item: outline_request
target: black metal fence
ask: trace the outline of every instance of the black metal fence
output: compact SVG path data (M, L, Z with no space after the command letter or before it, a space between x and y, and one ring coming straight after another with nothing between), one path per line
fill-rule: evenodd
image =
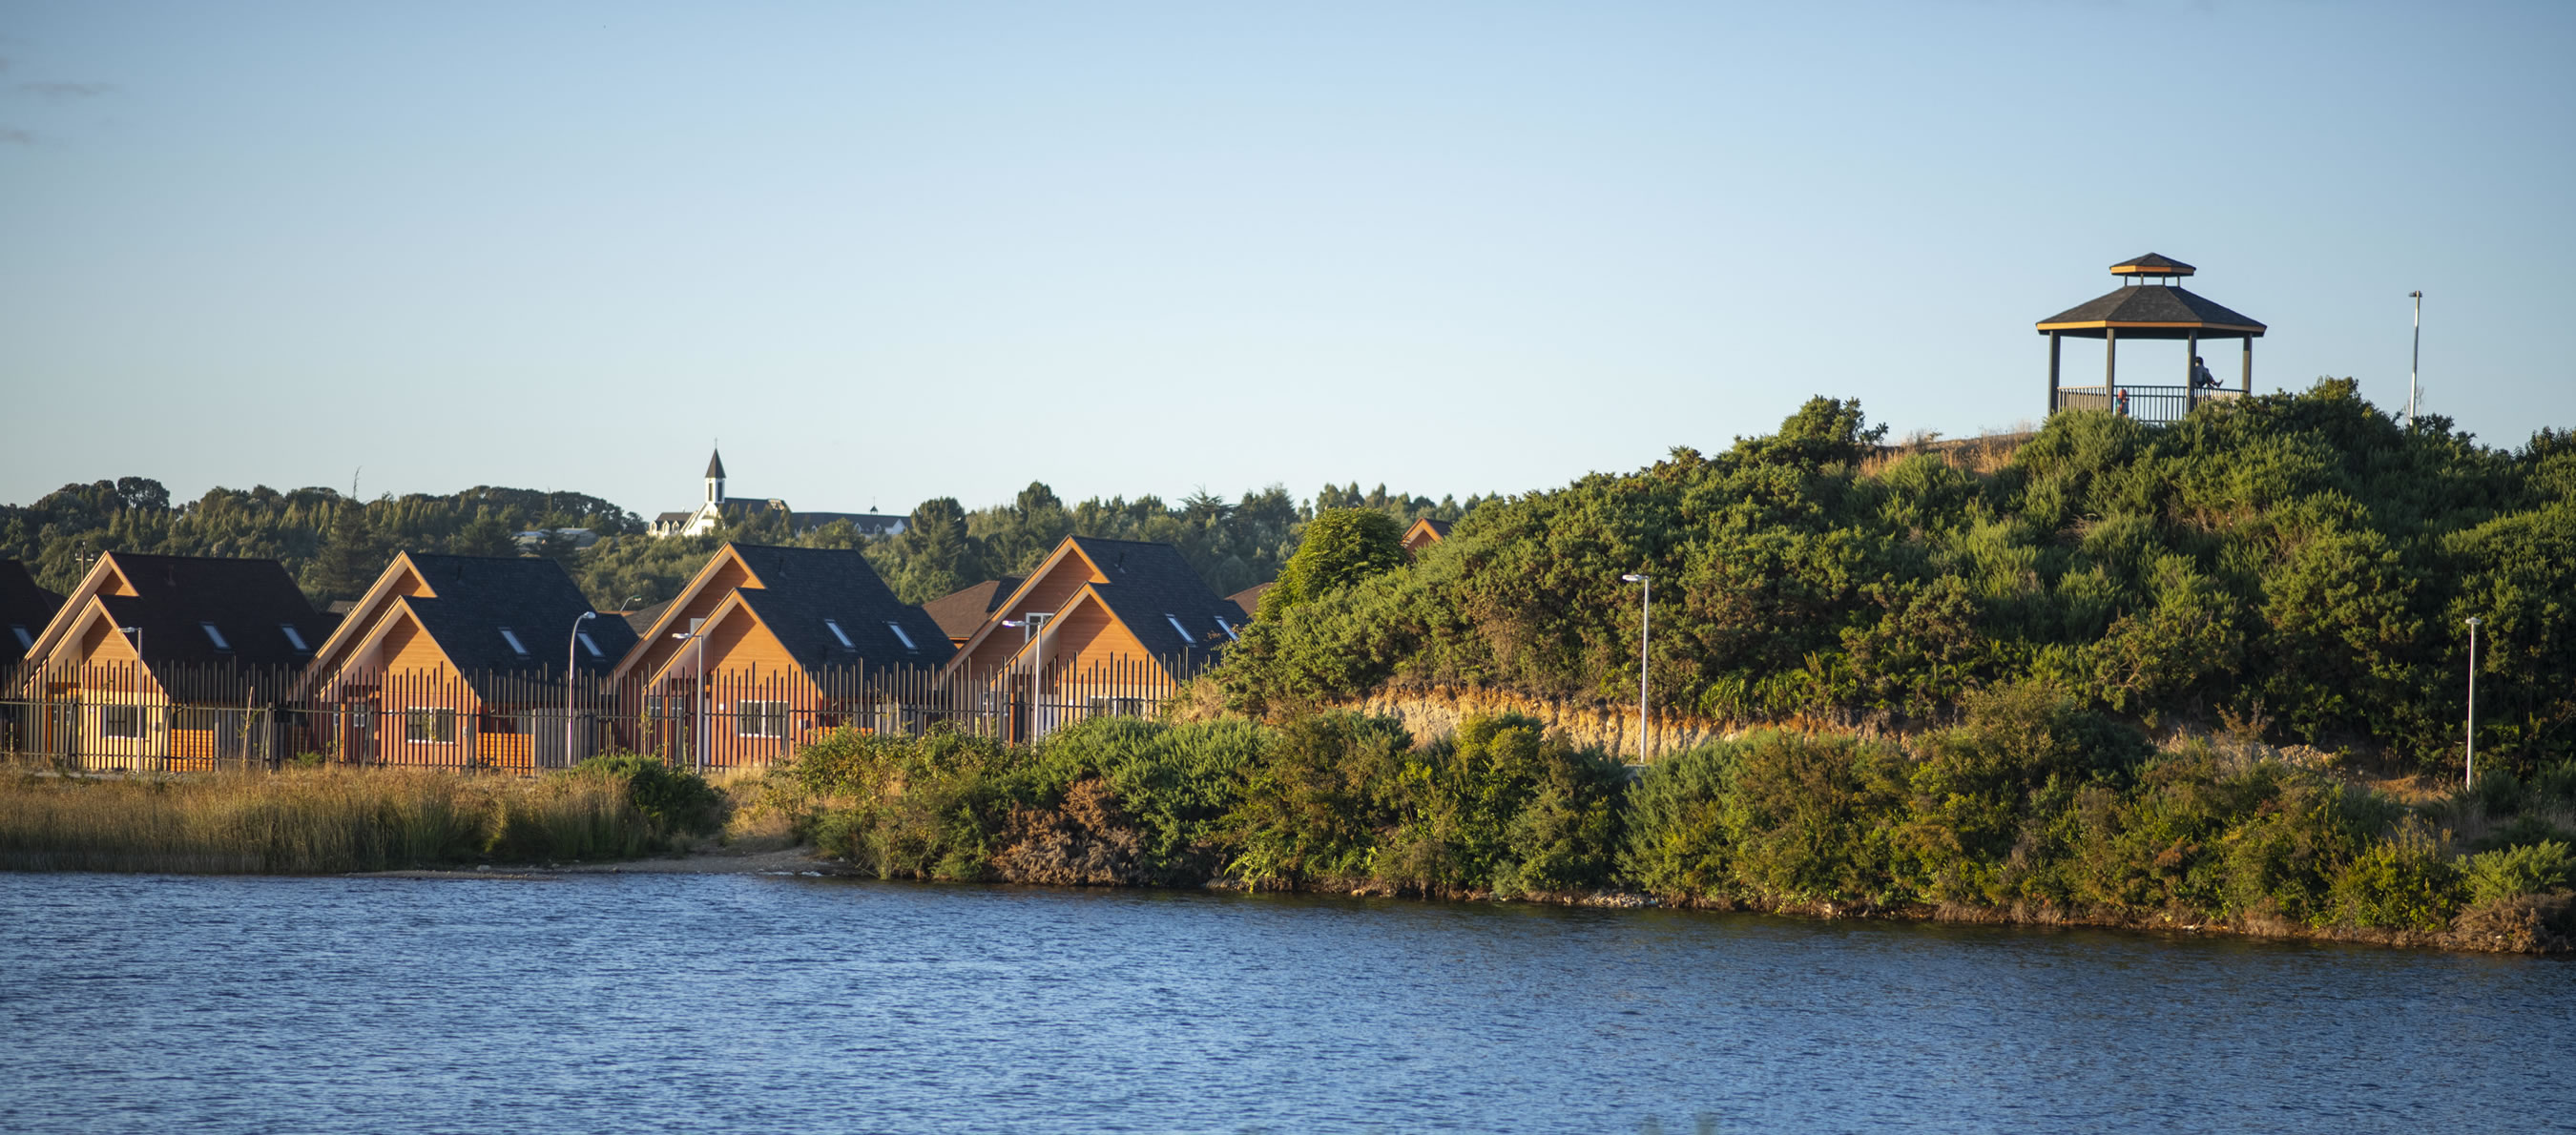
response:
M2148 386L2121 384L2115 386L2061 387L2056 390L2052 411L2076 409L2107 410L2151 424L2169 424L2181 421L2194 406L2209 402L2243 397L2239 390L2203 388L2195 392L2188 386Z
M652 684L580 677L568 688L558 672L347 671L314 681L292 670L109 664L22 670L0 688L0 758L76 772L201 772L232 768L275 768L291 762L414 767L527 774L567 767L607 750L643 753L677 767L709 771L770 765L836 730L916 736L941 729L1026 743L1088 717L1156 715L1205 664L1178 676L1155 660L1115 658L1017 667L977 677L912 667L727 671Z

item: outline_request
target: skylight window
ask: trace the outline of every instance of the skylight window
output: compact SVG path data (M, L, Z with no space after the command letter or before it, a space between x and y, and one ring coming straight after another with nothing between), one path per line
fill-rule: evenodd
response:
M837 641L841 648L854 650L856 645L836 620L827 618L824 622L827 628Z
M1211 616L1230 641L1236 640L1239 636L1227 621L1221 616Z
M24 625L12 624L10 628L20 645L22 651L31 650L34 644L32 636Z
M300 653L310 650L297 628L293 624L282 623L278 625L281 631L294 650Z
M1198 641L1183 625L1175 614L1167 613L1166 617L1167 621L1181 637L1185 643L1194 644Z
M907 651L918 651L914 641L898 623L889 621L886 625L893 634L902 644Z
M511 628L503 627L498 631L511 649L520 656L526 656L530 653Z
M200 626L216 650L221 651L228 651L232 650L227 639L212 622L201 622Z
M603 657L603 653L586 631L578 631L576 636L580 644L592 657L597 658Z

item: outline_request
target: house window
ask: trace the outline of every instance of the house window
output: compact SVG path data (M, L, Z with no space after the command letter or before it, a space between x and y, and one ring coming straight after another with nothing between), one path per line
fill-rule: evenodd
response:
M296 627L292 624L282 623L278 626L292 648L299 653L309 653L310 649Z
M898 623L888 622L887 627L907 651L917 652L918 648L914 641Z
M1167 621L1181 637L1185 643L1194 644L1198 641L1182 624L1176 615L1167 613L1166 617Z
M20 645L21 652L32 650L34 644L32 636L24 625L12 624L10 629Z
M1127 697L1094 697L1088 699L1088 708L1093 715L1132 717L1142 717L1147 715L1146 699Z
M407 713L405 721L405 738L406 742L447 744L456 742L456 712L450 708L421 708L411 708Z
M499 629L499 633L514 653L522 657L528 656L529 652L511 628L503 627Z
M841 648L855 650L855 645L853 641L846 633L836 620L827 618L824 621L827 628L837 641Z
M217 651L231 651L228 640L212 622L201 622L201 628Z
M131 705L110 705L100 707L99 730L101 737L117 739L139 739L144 735L142 707Z
M603 653L586 631L576 632L576 637L581 646L594 658L603 657Z
M209 707L182 707L172 710L172 729L187 731L215 731L220 725L220 711Z
M525 734L529 732L526 719L522 714L508 713L492 713L485 715L480 728L482 732L497 734Z
M788 730L788 703L781 701L745 701L735 702L735 719L737 737L770 737L785 738Z
M1239 637L1229 623L1221 616L1212 616L1213 620L1231 642Z

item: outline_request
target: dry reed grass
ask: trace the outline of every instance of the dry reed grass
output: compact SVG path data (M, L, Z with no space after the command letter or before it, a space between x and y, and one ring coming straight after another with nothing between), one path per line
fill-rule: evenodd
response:
M566 774L533 780L470 776L432 770L323 768L165 778L87 779L23 773L0 780L0 869L214 873L327 873L431 866L490 858L526 862L633 856L650 849L655 839L649 821L633 807L622 779Z

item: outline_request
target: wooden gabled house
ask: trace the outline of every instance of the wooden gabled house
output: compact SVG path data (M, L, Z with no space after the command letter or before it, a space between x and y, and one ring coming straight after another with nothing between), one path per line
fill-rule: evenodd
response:
M111 552L102 555L32 640L13 682L15 699L28 703L22 748L82 760L91 769L184 770L233 759L276 759L279 727L269 709L283 698L335 618L315 611L281 564L272 560L207 558Z
M872 675L909 670L934 671L952 655L950 639L919 606L902 603L857 550L793 548L727 543L668 605L615 669L619 685L638 699L642 726L675 734L658 742L690 751L698 767L733 767L772 762L809 735L845 725L867 726Z
M558 561L537 558L461 556L406 552L395 557L322 645L297 688L298 699L329 711L330 750L342 760L363 763L516 770L565 767L589 755L598 740L589 718L604 704L605 678L637 640L623 619L598 615Z
M1211 662L1235 639L1244 614L1232 601L1214 595L1173 545L1076 536L1067 538L988 617L948 663L947 680L981 691L984 704L1009 719L1004 734L1024 740L1042 736L1064 720L1096 713L1136 713Z
M1452 528L1452 522L1436 520L1425 517L1417 519L1403 534L1400 541L1402 549L1408 558L1417 558L1423 550L1446 539Z

